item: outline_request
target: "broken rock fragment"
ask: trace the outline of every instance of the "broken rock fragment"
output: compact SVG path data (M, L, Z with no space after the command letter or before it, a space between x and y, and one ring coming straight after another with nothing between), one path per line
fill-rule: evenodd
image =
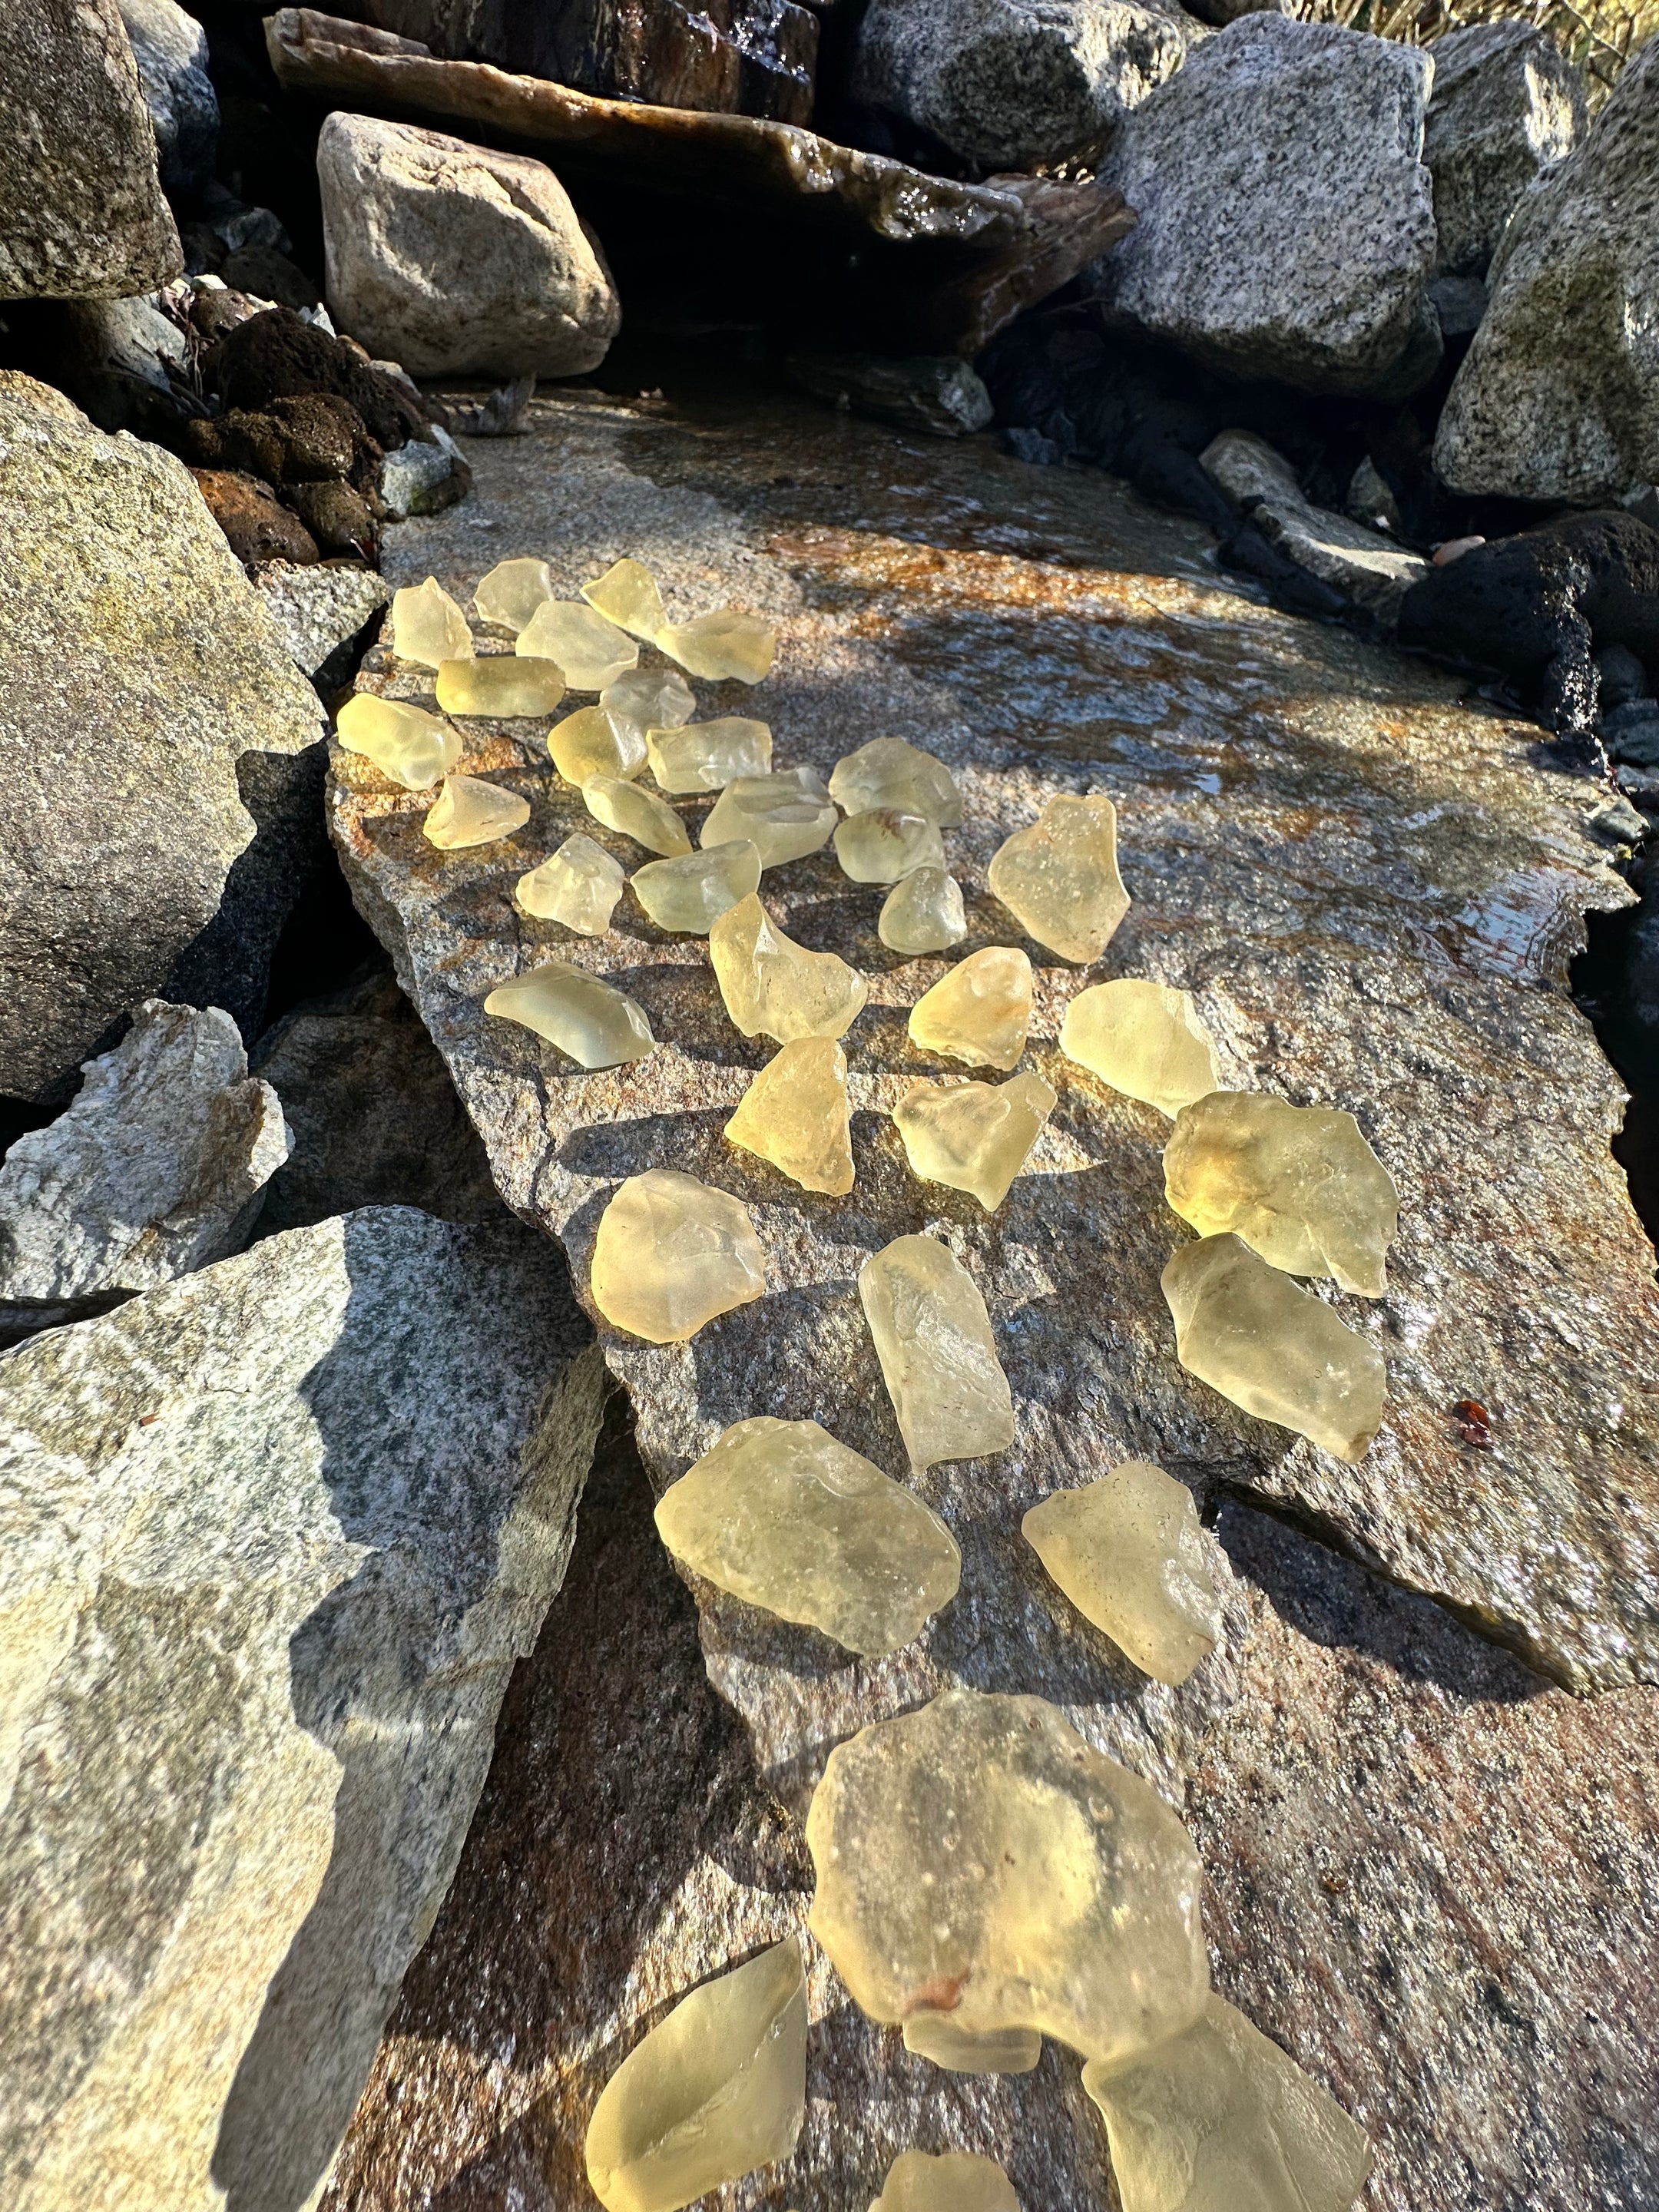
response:
M866 979L833 952L813 952L789 938L767 912L757 895L750 894L717 918L709 932L710 957L727 1014L745 1037L766 1034L782 1044L800 1037L840 1038L864 1007L867 994Z
M584 833L574 832L547 860L520 878L514 895L523 910L538 918L555 921L586 937L605 933L625 883L624 871L614 857Z
M644 911L663 929L707 935L717 918L757 889L761 873L759 854L751 842L741 840L646 864L632 876L632 888Z
M765 1259L747 1210L738 1199L679 1170L652 1170L625 1181L607 1205L599 1222L591 1266L590 1285L595 1304L612 1325L653 1343L685 1342L713 1318L765 1295Z
M870 2212L1021 2212L1020 2203L1001 2167L993 2160L970 2153L951 2152L936 2155L909 2150L896 2159L890 2169L880 2197L872 2203Z
M439 664L435 690L438 706L447 714L487 718L533 717L552 713L562 697L564 687L561 672L554 662L505 654L447 659Z
M481 580L474 595L474 606L482 622L518 633L526 626L543 603L553 598L551 573L545 560L525 557L503 561L488 572Z
M894 884L921 867L944 869L945 855L939 828L931 818L917 813L884 807L869 810L843 820L834 831L834 843L842 868L849 879L856 883Z
M848 1650L866 1656L882 1656L913 1643L927 1620L954 1597L960 1581L960 1553L947 1527L922 1501L812 1421L783 1421L762 1415L735 1424L669 1489L655 1510L656 1526L669 1550L697 1574L781 1619L815 1626Z
M605 826L629 837L665 858L690 853L690 841L680 817L665 801L629 780L605 773L589 773L580 786L586 810Z
M1183 1826L1156 1792L1126 1768L1092 1750L1046 1699L951 1689L919 1711L870 1726L831 1752L809 1811L806 1834L817 1878L809 1924L860 2008L877 2021L904 2021L937 2012L969 2033L1000 2034L1012 2028L1048 2034L1106 2065L1125 2063L1191 2025L1208 1996L1208 1965L1199 1916L1200 1861Z
M963 817L960 793L947 767L935 756L895 737L872 739L838 762L830 779L830 793L849 817L883 808L923 815L942 828L960 827Z
M601 693L615 678L637 665L639 647L635 641L584 602L549 599L539 605L518 637L515 649L520 654L551 659L558 665L570 690Z
M723 717L705 722L647 727L647 740L651 773L663 790L677 794L722 789L737 779L768 778L771 769L772 740L769 726L761 720L742 717Z
M724 1132L726 1140L766 1159L803 1188L832 1195L846 1195L854 1185L845 1056L838 1042L813 1035L786 1042L770 1062L757 1074Z
M697 617L686 623L663 627L653 641L693 676L707 681L733 679L751 684L763 679L773 665L776 643L775 629L757 617L724 608Z
M418 586L404 586L394 593L392 605L392 649L399 659L436 670L446 660L471 658L474 649L471 630L462 610L430 575Z
M611 624L648 643L655 641L666 620L659 587L648 569L636 560L626 556L616 562L603 575L581 587L582 598Z
M984 1301L972 1278L947 1247L932 1237L915 1235L896 1239L865 1262L858 1276L860 1298L907 1452L919 1472L939 1462L982 1457L1007 1449L1014 1440L1015 1426L1009 1385L999 1358Z
M527 823L532 810L528 799L480 778L450 774L445 777L440 795L428 811L422 826L426 839L441 849L460 849L494 842L515 833Z
M1181 1364L1251 1415L1296 1431L1345 1461L1361 1459L1381 1424L1386 1395L1386 1370L1381 1353L1322 1303L1230 1234L1206 1237L1178 1249L1162 1273L1161 1284L1174 1319Z
M960 886L943 866L921 866L896 883L883 903L877 928L880 941L894 951L912 955L946 950L966 935L965 908Z
M463 752L459 736L445 720L420 708L359 690L341 708L336 720L337 736L342 747L371 759L385 776L412 791L425 790L457 766Z
M1051 799L1036 823L1007 838L992 860L988 878L990 891L1010 910L1031 938L1067 960L1081 963L1097 959L1127 913L1130 902L1116 866L1115 807L1109 797L1095 794L1081 797L1061 795Z
M1024 951L1007 947L987 947L957 963L915 1004L907 1026L911 1041L922 1051L954 1058L970 1065L988 1065L1012 1071L1024 1049L1032 1007L1032 970Z
M1151 1104L1170 1117L1220 1086L1215 1048L1188 993L1140 978L1121 978L1086 988L1069 1002L1062 1024L1060 1043L1066 1054L1123 1094Z
M836 808L821 781L811 769L796 769L785 772L738 777L728 782L703 825L699 840L706 846L744 837L756 843L764 869L817 852L827 842L838 819Z
M989 1213L1000 1206L1055 1103L1056 1093L1042 1078L1028 1071L1000 1085L972 1083L916 1084L895 1107L894 1115L912 1171L920 1178L970 1193Z
M552 1043L588 1071L615 1066L644 1057L656 1044L644 1011L634 1000L586 970L556 959L545 962L492 990L484 1000L484 1012L527 1028Z
M643 769L647 758L644 737L635 724L601 704L580 708L555 726L547 737L548 750L560 775L580 788L592 775L631 781Z

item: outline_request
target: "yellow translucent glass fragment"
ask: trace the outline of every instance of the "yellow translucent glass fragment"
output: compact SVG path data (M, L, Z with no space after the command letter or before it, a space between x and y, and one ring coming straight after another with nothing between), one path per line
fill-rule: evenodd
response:
M578 933L591 937L605 933L626 881L622 866L611 854L583 833L574 832L545 860L520 878L514 895L524 911L538 918L554 921Z
M547 738L548 750L561 776L580 788L590 775L599 775L630 781L645 765L646 750L643 738L636 725L611 713L603 704L581 708L553 726Z
M763 679L773 666L776 641L775 628L759 617L726 608L696 617L690 623L661 628L653 641L696 678L710 681L733 679L751 684Z
M1098 958L1131 904L1119 874L1116 860L1115 809L1109 797L1095 794L1084 797L1060 796L1051 799L1036 823L1007 838L994 857L987 877L991 892L1012 913L1030 937L1071 962L1085 963Z
M1184 1107L1219 1087L1219 1071L1215 1048L1189 993L1139 978L1121 978L1085 988L1067 1006L1060 1034L1061 1050L1121 1093L1149 1103L1172 1119Z
M902 2036L906 2050L946 2070L966 2074L1024 2074L1035 2069L1042 2056L1042 2036L1035 2031L1016 2028L988 2034L971 2035L956 2027L949 2014L926 2011L905 2021Z
M739 1200L691 1176L673 1170L651 1170L624 1181L607 1205L599 1224L591 1266L590 1289L600 1313L616 1327L653 1343L685 1341L712 1319L765 1294L764 1257L747 1210Z
M482 779L453 774L446 776L439 796L423 820L423 834L431 843L442 849L459 849L495 842L516 832L528 821L531 811L529 799Z
M858 1279L860 1296L902 1438L913 1467L921 1471L938 1462L981 1457L1004 1450L1013 1443L1015 1426L1010 1389L995 1346L984 1300L972 1278L945 1245L931 1237L913 1234L893 1241L863 1263Z
M948 769L937 757L896 738L879 738L868 742L837 763L830 780L830 794L849 817L883 807L924 815L943 828L960 827L963 817L960 793Z
M939 828L933 821L917 813L878 807L849 817L836 827L833 836L838 860L848 878L857 883L893 884L921 867L944 868L945 854Z
M550 571L545 560L521 556L500 562L483 577L475 593L474 605L480 619L495 627L508 629L516 634L523 629L543 603L553 597L554 588Z
M570 690L600 692L623 672L637 665L639 647L633 639L581 601L548 599L539 606L518 637L515 649L520 654L550 659L558 665Z
M839 817L820 779L810 769L798 769L769 775L735 777L725 787L702 826L699 841L707 846L744 837L756 843L765 869L818 851L828 841Z
M458 765L463 750L460 737L447 722L422 709L360 690L343 704L336 718L337 741L347 750L368 758L391 780L414 792L426 789Z
M727 1013L744 1036L769 1035L781 1043L806 1036L840 1037L866 1003L866 978L833 952L813 952L789 938L752 893L720 915L709 932L711 961Z
M643 1009L633 1000L588 971L554 958L492 989L484 1000L485 1013L525 1026L557 1047L586 1070L606 1068L641 1059L654 1048L654 1040Z
M1032 973L1028 956L1016 948L987 947L957 963L915 1004L907 1026L911 1042L924 1052L953 1058L970 1065L988 1065L1011 1071L1024 1048L1032 1006Z
M600 705L614 714L632 723L643 734L653 728L676 729L690 719L696 702L691 689L678 671L635 669L623 672L605 687L600 696Z
M537 716L552 713L564 694L562 674L555 663L506 653L446 660L439 665L435 688L438 704L446 713L476 717L503 719Z
M881 2196L872 2203L870 2212L1022 2212L1019 2201L1001 2167L992 2160L973 2154L951 2152L934 2155L910 2150L896 2158L889 2171Z
M895 1107L894 1115L913 1173L921 1179L971 1193L988 1212L1000 1206L1055 1103L1056 1093L1040 1075L1027 1071L1000 1085L917 1083Z
M632 877L632 888L643 910L662 928L700 935L708 934L717 918L757 888L761 872L758 852L749 841L739 841L644 865Z
M854 1188L854 1169L851 1149L847 1061L841 1047L832 1037L803 1036L782 1045L772 1060L757 1073L723 1133L728 1141L766 1159L803 1188L842 1196Z
M649 850L668 857L690 852L690 840L678 815L660 799L631 781L607 774L590 773L581 785L584 803L591 815L606 827L630 837Z
M392 613L393 650L399 659L435 669L445 660L471 657L474 650L471 630L462 610L430 575L420 586L402 587L392 595Z
M616 562L602 576L581 586L581 598L615 626L647 642L654 642L665 621L665 613L658 585L648 568L636 560L626 556Z
M725 717L674 727L652 727L646 732L651 774L664 790L676 794L721 789L737 778L761 778L769 775L773 743L769 727L764 721L742 717Z
M900 879L890 891L880 910L877 932L881 941L894 951L912 955L946 950L966 935L965 907L960 886L941 866L921 866Z

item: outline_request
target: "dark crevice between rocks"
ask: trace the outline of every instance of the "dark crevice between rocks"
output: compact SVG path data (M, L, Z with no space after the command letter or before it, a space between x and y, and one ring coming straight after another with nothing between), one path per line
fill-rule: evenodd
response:
M1632 1205L1653 1243L1659 1248L1659 841L1650 836L1623 872L1638 895L1639 903L1613 913L1592 912L1587 915L1587 945L1571 969L1571 987L1575 1001L1590 1022L1604 1052L1631 1094L1622 1128L1612 1139L1612 1152L1626 1173Z

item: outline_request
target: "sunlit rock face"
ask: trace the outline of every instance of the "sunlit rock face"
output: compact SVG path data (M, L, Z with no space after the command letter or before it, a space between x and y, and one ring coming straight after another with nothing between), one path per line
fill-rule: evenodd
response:
M1176 1326L1178 1352L1182 1366L1250 1414L1297 1431L1346 1462L1363 1457L1381 1425L1387 1394L1385 1362L1373 1345L1344 1323L1328 1306L1252 1252L1237 1236L1218 1234L1180 1248L1159 1279Z
M587 2179L607 2212L676 2212L719 2186L790 2155L799 2137L805 2112L807 2003L799 1942L793 1937L691 1992L631 2051L606 2084L589 2123L585 2150Z
M561 776L580 789L589 776L598 775L627 781L637 775L646 765L647 746L639 726L601 704L579 708L553 727L547 738L548 750Z
M555 663L501 653L483 657L468 656L446 659L438 665L435 690L438 706L447 714L487 718L537 717L553 712L562 697L564 687L561 672Z
M1012 1071L1024 1048L1032 1006L1032 974L1029 957L1018 949L993 946L971 955L957 964L916 1002L908 1020L909 1039L923 1052L951 1057L971 1066L986 1065Z
M341 708L336 720L337 734L342 747L368 757L389 779L414 792L427 789L458 765L463 751L459 735L443 720L412 705L359 691Z
M1083 2085L1104 2117L1122 2212L1241 2212L1241 2208L1286 2208L1286 2212L1348 2212L1371 2171L1374 2158L1366 2132L1310 2076L1240 2013L1212 1993L1200 2018L1183 2033L1122 2066L1086 2065Z
M854 1188L854 1167L851 1147L847 1061L839 1042L815 1035L785 1042L772 1060L757 1073L724 1132L726 1140L764 1158L803 1188L843 1196Z
M993 2160L970 2153L951 2152L935 2155L911 2150L901 2154L890 2166L880 2197L872 2203L869 2212L1020 2212L1020 2203L1001 2167Z
M916 1711L870 1726L831 1752L808 1814L807 1837L817 1879L809 1924L858 2004L873 2020L898 2022L939 2012L970 2034L1021 2029L1052 2035L1088 2057L1120 2065L1188 2027L1208 1995L1208 1970L1199 1913L1200 1862L1183 1826L1159 1796L1126 1768L1090 1749L1055 1707L1042 1698L951 1689Z
M811 1625L855 1654L881 1656L912 1643L928 1619L954 1597L960 1580L960 1552L945 1523L915 1496L812 1421L782 1421L762 1415L737 1423L670 1488L656 1508L656 1528L676 1558L726 1591L784 1620Z
M1304 1276L1332 1276L1343 1289L1376 1298L1387 1294L1386 1253L1397 1231L1399 1208L1395 1186L1349 1113L1318 1107L1300 1108L1267 1094L1214 1091L1182 1109L1164 1152L1166 1195L1170 1206L1205 1237L1231 1231L1276 1267Z
M1116 855L1116 810L1111 799L1102 795L1051 798L1037 822L1007 838L990 862L988 887L1036 941L1076 963L1097 960L1128 910L1130 900L1119 875Z
M773 757L770 726L762 720L734 716L671 727L650 726L647 732L650 772L663 790L677 794L720 790L736 780L769 777Z
M458 849L495 842L518 831L528 821L531 810L528 799L480 778L450 774L444 778L441 792L425 817L422 832L429 842L442 849Z
M430 575L420 586L402 587L392 595L392 620L393 649L399 659L435 670L446 660L471 658L474 649L471 630L461 608Z
M703 825L699 840L706 846L744 837L756 843L764 867L772 867L819 850L829 840L837 821L836 810L821 781L811 770L793 770L733 779L726 787Z
M650 570L635 558L625 556L613 563L600 577L581 586L581 598L613 625L646 642L654 642L666 619L659 589Z
M1170 1117L1219 1087L1220 1075L1215 1049L1189 993L1139 978L1120 978L1085 988L1069 1002L1061 1024L1060 1044L1065 1054L1125 1095L1151 1104Z
M634 724L641 732L677 729L689 720L695 710L695 696L689 684L674 670L646 670L635 668L615 678L600 694L600 704L610 712Z
M761 874L759 855L751 842L742 840L646 864L635 872L630 884L641 908L660 928L705 936L721 915L757 890Z
M971 2034L957 2027L948 2014L923 2012L905 2021L902 2036L906 2050L949 2072L969 2074L1028 2074L1038 2064L1042 2053L1042 2036L1034 2030L1018 2028L982 2034Z
M638 662L639 648L635 640L584 602L549 599L538 606L518 635L515 649L520 654L550 659L556 663L572 690L599 692Z
M767 912L757 896L750 894L717 918L709 932L710 953L721 997L732 1021L744 1036L769 1035L782 1044L805 1036L840 1037L865 1006L868 989L864 977L833 952L813 952L789 938Z
M474 595L474 605L480 620L491 626L512 631L515 635L525 629L543 603L553 598L554 586L547 561L533 556L517 556L495 564L479 581Z
M912 1170L921 1178L971 1193L988 1213L1001 1205L1056 1102L1056 1093L1040 1076L1026 1071L1000 1085L976 1083L916 1084L895 1107L894 1115Z
M830 793L849 817L882 808L925 816L941 828L960 827L963 807L958 788L946 765L934 755L897 738L875 738L837 762L830 779Z
M763 679L771 670L777 641L774 626L757 617L727 608L698 617L685 623L664 626L653 641L693 676L708 681L732 679L752 684Z
M655 1042L644 1011L634 1000L586 970L554 958L492 989L483 1001L484 1013L517 1024L550 1042L586 1070L612 1067L641 1059L655 1048Z
M969 1274L945 1244L928 1236L913 1235L896 1239L866 1261L858 1277L860 1300L912 1467L921 1471L941 1461L983 1457L1008 1449L1015 1435L1012 1399L981 1294Z
M1158 1680L1177 1686L1221 1638L1221 1568L1217 1548L1199 1522L1191 1491L1161 1469L1145 1462L1127 1462L1095 1483L1054 1493L1025 1513L1020 1527L1053 1580L1084 1615L1114 1640L1138 1666Z
M923 867L943 869L945 859L939 827L931 818L915 812L882 806L848 817L834 830L834 844L843 872L854 883L890 884Z
M715 1316L765 1295L765 1259L747 1210L736 1198L678 1170L652 1170L624 1181L601 1216L591 1262L590 1289L596 1307L612 1325L653 1343L685 1342Z
M605 934L627 880L619 861L582 832L574 832L544 861L520 878L514 890L515 900L524 911L541 919L556 921L578 934L592 937Z
M943 866L921 866L896 883L883 903L877 928L880 941L892 950L910 955L946 950L966 935L965 907L960 886Z
M690 853L692 847L680 817L662 799L629 779L605 773L590 773L581 783L582 799L590 814L605 826L631 838L650 851L668 858Z

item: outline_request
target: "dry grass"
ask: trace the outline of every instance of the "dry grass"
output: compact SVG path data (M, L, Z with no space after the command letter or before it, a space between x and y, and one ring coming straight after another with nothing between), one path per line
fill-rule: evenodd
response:
M1515 4L1515 0L1291 0L1285 11L1304 20L1328 21L1414 44L1427 45L1448 31L1498 18L1522 19L1548 32L1585 75L1593 109L1613 86L1626 61L1659 29L1659 0L1639 0L1632 7L1619 0L1531 0L1529 4Z

